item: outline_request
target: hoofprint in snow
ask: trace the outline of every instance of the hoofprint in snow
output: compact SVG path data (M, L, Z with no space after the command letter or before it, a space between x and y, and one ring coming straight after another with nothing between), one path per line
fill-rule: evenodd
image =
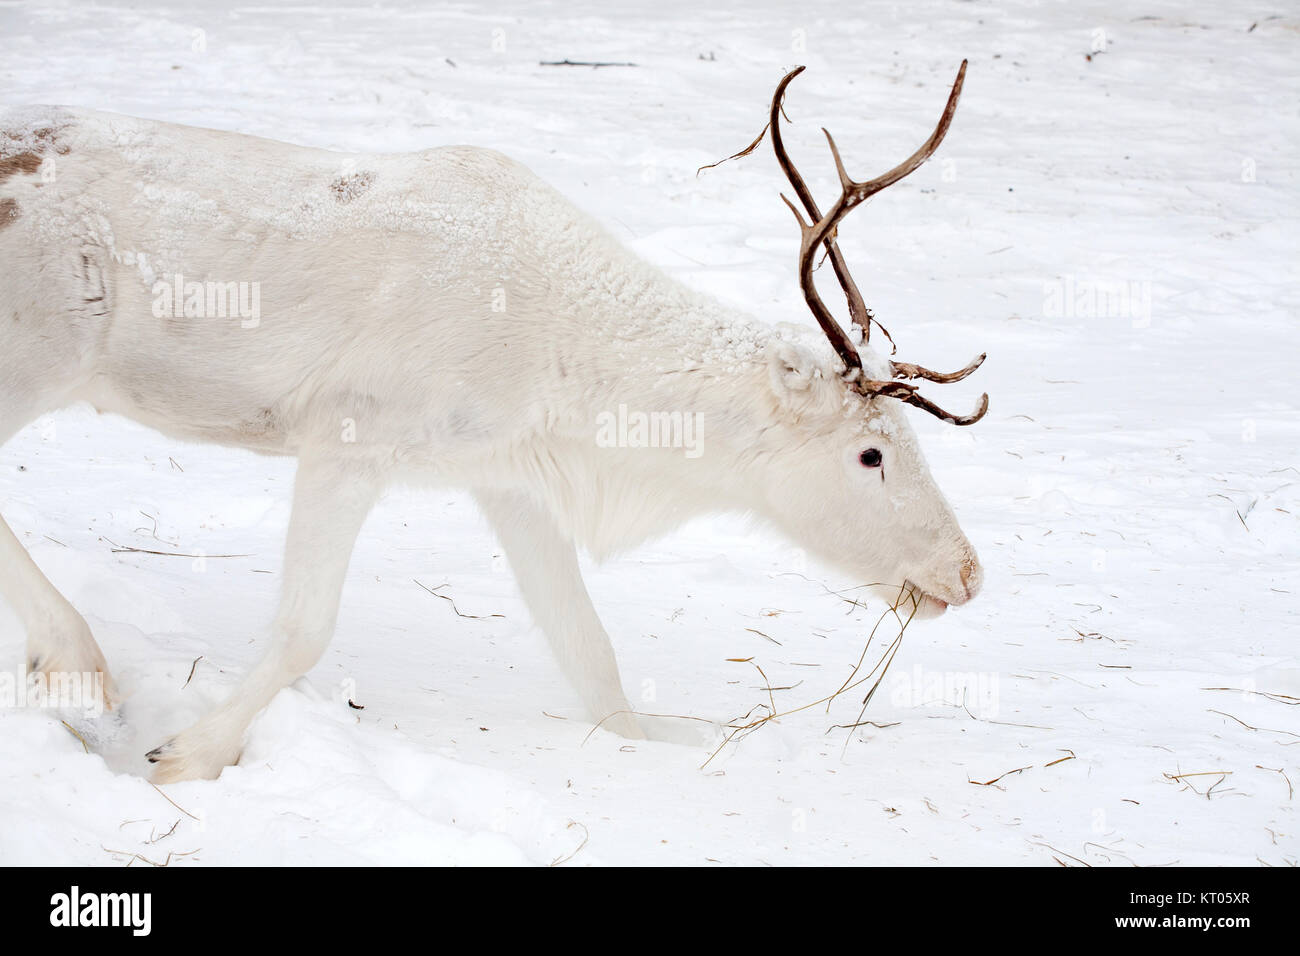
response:
M1288 383L1296 294L1285 282L1297 219L1286 57L1295 21L1239 22L1209 6L1158 5L1139 22L1097 10L1027 8L1010 17L933 3L846 20L837 8L732 16L661 5L563 18L345 9L238 17L199 5L171 11L6 7L8 102L62 102L342 149L398 151L459 142L498 147L526 164L675 276L767 320L806 322L793 271L795 241L773 163L758 155L694 176L694 170L753 139L775 80L795 61L810 71L790 95L788 140L818 196L834 194L818 124L831 125L850 164L888 165L911 149L961 57L972 59L963 103L942 156L862 212L843 240L870 303L910 354L923 344L959 364L981 347L993 410L975 432L917 420L927 455L987 568L982 597L933 623L915 623L857 734L827 728L856 721L858 699L770 723L699 770L710 750L593 735L526 616L496 545L465 497L394 491L371 516L352 564L335 642L309 679L282 693L253 726L241 765L216 780L155 790L143 781L143 751L220 700L255 659L274 605L292 463L166 440L136 425L75 409L38 421L4 447L4 513L38 563L88 619L127 697L125 724L59 719L39 709L0 709L6 778L0 860L16 862L264 862L297 861L803 863L1295 863L1295 631L1297 416ZM729 719L775 696L785 710L839 687L882 608L827 594L852 587L763 529L718 517L586 571L635 704L647 711ZM638 63L591 73L536 64L565 57ZM4 611L0 650L19 669L24 635Z

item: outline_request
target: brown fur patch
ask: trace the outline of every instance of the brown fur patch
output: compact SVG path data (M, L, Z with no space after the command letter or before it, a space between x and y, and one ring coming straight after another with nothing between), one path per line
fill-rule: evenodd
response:
M369 190L375 179L374 172L364 171L338 177L330 183L330 189L336 201L343 204L349 203L356 199Z
M2 230L10 225L19 218L21 214L17 202L11 198L0 199L0 230Z
M0 183L15 175L29 175L37 172L42 165L46 153L52 148L54 153L64 156L70 152L70 147L59 139L62 127L45 126L32 130L0 129ZM44 184L36 183L38 187Z
M44 152L47 145L52 144L58 154L65 155L70 151L70 147L58 141L58 135L60 130L50 126L46 126L31 131L28 136L33 137L39 142L35 150L39 153ZM4 135L11 140L22 140L25 136L14 130L4 130Z
M36 172L42 164L42 158L38 153L24 152L0 159L0 183L14 174L28 174Z

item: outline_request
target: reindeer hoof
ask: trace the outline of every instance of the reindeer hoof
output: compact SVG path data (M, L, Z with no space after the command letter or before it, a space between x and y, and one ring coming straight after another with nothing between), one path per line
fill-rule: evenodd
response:
M237 762L240 755L240 749L226 747L191 728L148 752L145 757L154 768L150 779L155 783L171 783L189 780L216 779L226 767Z
M97 647L92 642L79 646L40 652L28 653L26 679L30 684L38 685L59 706L88 715L101 715L112 711L120 704L120 698L104 657Z

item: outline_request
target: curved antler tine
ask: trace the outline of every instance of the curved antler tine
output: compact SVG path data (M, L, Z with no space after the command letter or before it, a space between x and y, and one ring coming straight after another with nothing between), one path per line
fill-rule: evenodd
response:
M864 380L858 384L859 392L868 396L894 398L922 409L942 420L955 425L970 425L980 420L988 411L988 395L983 393L975 412L967 416L958 416L950 413L931 402L919 394L918 386L895 380L886 381Z
M814 223L821 218L821 213L806 183L790 159L784 145L780 126L781 108L786 89L792 80L807 68L801 65L797 67L783 77L776 89L770 106L769 127L777 160L797 196Z
M929 138L909 157L897 166L880 176L864 182L855 182L848 178L842 166L832 139L831 143L844 185L841 197L826 216L817 223L815 237L818 242L833 234L834 230L847 213L871 196L905 177L918 168L934 153L944 138L951 123L964 83L967 61L963 60L944 110L936 127Z
M835 142L829 131L823 127L822 131L826 138L841 182L842 188L846 190L853 188L855 184L847 172Z
M897 362L891 362L891 368L895 378L912 379L919 378L938 383L950 383L962 380L977 370L987 357L987 353L981 353L965 367L953 373L939 373L911 363Z
M963 87L968 61L963 60L942 114L931 136L909 157L897 166L872 180L862 183L854 183L854 198L849 208L912 173L930 158L944 139L953 118Z
M988 393L982 395L975 412L970 415L964 416L953 415L926 399L917 392L913 392L900 400L920 408L940 419L954 425L963 426L974 424L984 417L988 409Z
M796 206L783 193L779 196L791 211L800 227L801 231L801 235L810 228L809 224L805 221L802 214Z

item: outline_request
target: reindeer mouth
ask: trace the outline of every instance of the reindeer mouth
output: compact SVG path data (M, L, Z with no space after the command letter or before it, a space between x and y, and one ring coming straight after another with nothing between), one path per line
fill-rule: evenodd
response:
M927 594L923 596L922 605L918 613L919 616L927 617L931 618L940 616L946 612L949 606L947 602L939 598Z
M940 616L948 609L949 603L943 599L929 593L910 581L906 581L904 586L907 592L901 596L897 607L898 611L906 616L910 614L914 618L923 620Z
M921 592L919 602L914 617L918 619L930 619L940 616L946 612L949 606L947 602L932 595Z

